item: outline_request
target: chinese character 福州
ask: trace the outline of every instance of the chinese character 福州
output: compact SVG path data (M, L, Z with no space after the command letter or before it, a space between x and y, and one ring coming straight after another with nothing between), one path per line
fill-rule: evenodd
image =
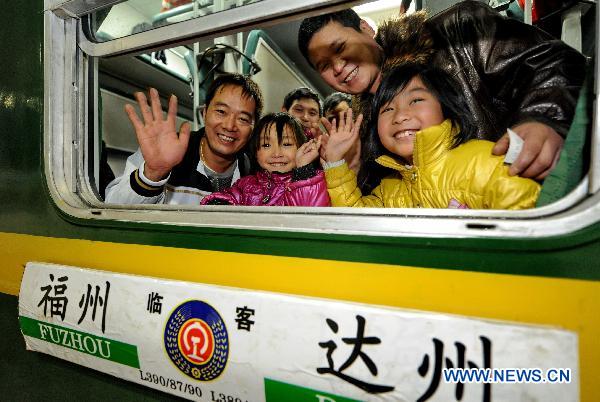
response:
M151 313L154 313L161 314L162 304L161 302L164 296L160 296L158 293L152 292L148 295L147 307L147 311Z
M320 342L319 346L327 350L328 367L317 368L318 374L331 374L369 393L375 394L393 391L395 387L369 383L355 378L343 373L343 371L351 366L359 356L372 375L376 377L378 372L376 366L369 356L361 350L363 345L373 345L381 343L378 337L364 337L365 319L361 316L356 314L357 326L357 334L355 338L342 338L343 342L349 345L353 345L353 350L348 358L337 370L334 368L333 353L338 346L334 341ZM332 331L337 334L338 330L338 324L331 319L326 319L327 324Z
M242 307L237 307L236 310L237 317L235 320L238 324L238 330L245 330L249 332L251 329L251 327L254 323L254 321L250 320L250 317L254 315L255 311L254 309L251 309L246 306Z
M50 317L59 316L64 322L68 300L66 296L64 296L67 286L64 282L68 280L68 276L62 276L57 279L58 284L53 286L50 284L39 289L46 292L45 293L37 306L40 307L43 303L44 315L45 317L47 314L47 306L50 302ZM54 282L54 275L49 273L50 282ZM50 292L54 289L54 296L50 296Z
M457 353L456 365L447 357L444 359L443 354L444 345L442 341L433 337L434 349L434 364L431 382L428 388L422 396L416 402L422 402L426 401L434 395L440 383L442 372L442 364L445 359L446 368L452 368L465 369L465 359L466 349L465 345L459 342L455 342ZM491 348L492 344L490 340L484 336L480 336L483 352L483 369L491 369ZM420 377L425 377L429 369L429 356L427 353L418 369ZM484 383L483 388L483 402L491 402L491 383ZM458 382L455 389L455 400L458 401L462 400L464 389L464 383ZM476 364L471 361L466 361L470 369L479 368Z
M100 294L100 286L96 285L95 288L95 293L96 294L92 295L92 287L89 283L87 286L87 292L83 294L79 303L79 307L82 308L82 314L78 322L79 325L87 315L88 307L93 307L92 312L92 321L96 322L95 321L96 315L96 311L98 306L102 307L102 322L101 326L103 334L105 332L105 328L106 312L107 306L110 287L110 283L106 281L105 293L103 298Z

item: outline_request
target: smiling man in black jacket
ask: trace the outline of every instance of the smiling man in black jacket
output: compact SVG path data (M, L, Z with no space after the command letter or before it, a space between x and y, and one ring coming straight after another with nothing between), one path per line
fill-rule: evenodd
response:
M308 18L302 22L298 37L299 48L309 62L329 85L339 91L356 95L353 100L353 107L357 113L363 113L366 121L370 119L370 105L383 73L404 62L418 62L433 65L449 73L461 86L468 101L469 112L475 117L481 138L498 142L493 151L496 155L505 153L508 147L506 129L510 127L524 139L524 146L519 158L511 165L510 173L540 180L547 176L555 165L574 114L576 100L584 77L585 57L561 41L532 26L502 16L483 3L474 1L465 1L429 18L422 13L401 16L380 26L376 36L372 28L353 11L349 10Z

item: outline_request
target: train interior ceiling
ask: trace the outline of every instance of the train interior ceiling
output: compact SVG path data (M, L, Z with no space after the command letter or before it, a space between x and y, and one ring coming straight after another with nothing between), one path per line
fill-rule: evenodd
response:
M323 99L332 92L305 60L298 49L296 40L301 18L279 24L260 27L226 36L135 55L100 57L98 61L98 79L100 116L96 139L114 175L122 175L126 160L138 147L133 129L124 111L124 104L133 103L133 93L153 87L159 91L164 109L171 93L177 96L179 122L190 121L195 130L202 126L201 112L205 92L214 75L223 72L239 72L252 75L263 91L265 102L264 113L280 110L285 94L300 86L312 87ZM196 18L256 2L261 0L196 0L172 1L172 9L163 9L163 0L129 0L93 14L90 24L94 42L103 42L192 18ZM534 2L533 15L518 1L491 0L485 2L509 17L525 21L531 17L534 24L579 50L591 59L594 53L595 39L595 1L559 1ZM375 26L382 21L398 15L401 0L381 0L353 7L358 14ZM423 9L432 15L458 2L446 0L413 0L407 12ZM107 183L99 166L101 158L95 158L95 182L100 194Z

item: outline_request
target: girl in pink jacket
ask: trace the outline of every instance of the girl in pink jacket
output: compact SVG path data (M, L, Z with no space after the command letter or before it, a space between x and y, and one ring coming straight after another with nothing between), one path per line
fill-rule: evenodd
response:
M272 113L266 115L258 122L249 144L249 152L255 174L241 178L229 189L206 196L202 201L201 205L292 206L331 206L323 172L316 169L313 162L318 158L321 139L308 140L299 122L288 113Z

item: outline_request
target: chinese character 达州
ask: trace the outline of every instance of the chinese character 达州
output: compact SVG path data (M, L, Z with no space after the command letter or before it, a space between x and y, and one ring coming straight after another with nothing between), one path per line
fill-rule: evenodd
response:
M152 314L153 313L161 314L162 304L163 295L162 297L158 293L152 292L148 295L147 307L147 311Z
M249 319L255 314L255 310L251 309L246 306L242 307L236 307L236 313L237 317L235 320L238 325L238 330L245 330L249 332L251 329L251 327L255 322Z
M363 345L371 345L380 344L381 340L377 337L372 336L368 337L364 337L365 319L361 316L356 314L357 326L357 334L355 338L342 338L342 342L353 346L352 352L345 362L336 370L334 367L333 354L338 345L332 340L325 342L320 342L319 346L327 350L327 355L328 367L317 368L318 374L331 374L367 392L372 394L388 392L395 390L393 386L382 385L369 383L355 378L343 373L343 371L351 366L359 356L370 372L373 376L377 376L378 371L376 365L368 355L361 350ZM326 321L330 329L337 334L338 330L338 324L333 320L328 318Z
M47 306L50 302L50 317L59 316L64 322L68 300L66 296L64 296L67 286L64 282L68 280L68 276L63 276L56 279L58 283L53 286L50 284L39 289L46 292L45 293L37 306L40 307L43 303L44 315L45 317L47 314ZM49 273L50 282L54 282L54 275ZM50 292L54 289L54 296L50 296Z
M431 381L429 386L425 392L416 402L422 402L426 401L434 395L440 383L442 372L442 364L445 359L446 368L452 368L465 369L465 359L466 349L465 345L459 342L455 342L457 353L456 365L447 357L444 359L443 355L444 345L442 341L433 337L434 349L434 361ZM483 368L487 369L491 369L491 340L484 336L480 336L483 352ZM426 353L418 370L420 377L425 377L429 370L429 355ZM491 383L484 383L483 388L483 402L491 402ZM464 383L458 382L455 389L455 400L458 401L462 400L464 389ZM466 362L471 369L480 368L470 360Z
M87 315L88 307L93 307L92 312L92 321L96 322L95 321L97 308L99 305L102 309L102 322L101 326L103 334L105 331L105 327L106 313L109 293L110 287L110 282L106 281L105 293L103 298L100 294L100 286L96 285L95 288L95 293L96 294L92 295L92 287L89 283L87 286L87 292L83 294L79 303L79 307L82 308L82 313L78 323L79 325Z

